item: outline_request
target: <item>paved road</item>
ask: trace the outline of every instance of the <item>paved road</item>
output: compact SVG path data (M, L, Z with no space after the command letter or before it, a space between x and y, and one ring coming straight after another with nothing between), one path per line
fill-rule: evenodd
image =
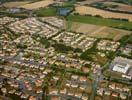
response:
M96 96L96 91L100 81L103 79L103 76L101 72L102 69L98 69L96 74L95 74L93 78L94 78L94 81L92 93L89 100L94 100L95 94Z

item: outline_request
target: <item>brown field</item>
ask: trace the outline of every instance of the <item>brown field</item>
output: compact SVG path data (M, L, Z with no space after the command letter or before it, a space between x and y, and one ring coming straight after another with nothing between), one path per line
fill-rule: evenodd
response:
M21 6L27 4L31 2L27 1L23 1L17 2L19 1L15 2L8 2L1 5L8 8L9 8Z
M132 33L131 31L127 31L125 30L112 28L104 26L101 26L89 24L80 23L76 22L72 22L70 26L71 27L68 27L70 31L71 31L87 34L89 36L99 38L103 38L114 39L112 40L116 41L120 39L124 36Z
M113 5L117 5L119 7L113 8L111 9L115 10L120 11L132 12L132 6L124 4L112 2L103 2L104 4Z
M98 9L91 7L85 6L81 6L77 5L75 9L75 12L81 14L79 15L84 15L89 14L93 16L99 15L105 18L114 18L127 19L130 21L132 21L132 14L128 14L118 13L107 11L103 11L105 10Z
M103 30L96 34L96 36L100 36L98 37L103 36L104 36L104 37L112 39L116 41L122 38L123 36L131 34L131 32L130 31L120 30L122 29L108 28L108 27L104 29Z
M28 4L20 6L18 7L22 8L29 9L29 10L36 9L43 7L47 7L49 5L54 3L54 0L44 0L40 1Z

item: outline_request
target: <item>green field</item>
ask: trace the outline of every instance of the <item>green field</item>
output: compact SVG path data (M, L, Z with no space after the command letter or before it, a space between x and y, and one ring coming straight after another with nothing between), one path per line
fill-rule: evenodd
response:
M69 21L78 22L92 24L106 26L117 28L129 30L132 30L132 22L122 21L120 20L106 19L98 17L88 16L75 15L71 15L67 17L68 22Z
M69 2L66 2L64 3L60 6L58 7L74 7L74 5L73 4Z
M56 16L57 12L55 8L40 8L40 9L34 12L37 16L41 17L50 16Z

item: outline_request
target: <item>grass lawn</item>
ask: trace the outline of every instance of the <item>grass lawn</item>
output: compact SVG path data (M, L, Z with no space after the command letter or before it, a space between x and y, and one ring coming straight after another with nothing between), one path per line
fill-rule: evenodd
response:
M132 30L132 22L123 21L119 20L106 19L97 17L89 16L74 15L70 15L67 17L68 21L69 21L77 22L86 23L98 25L107 26L112 27L125 29L130 30Z
M74 5L73 4L69 2L66 2L62 4L62 7L74 7Z
M94 62L96 62L102 65L105 65L107 63L108 59L107 57L101 57L100 55L96 54L94 55L92 55L92 57L94 60Z
M50 16L56 16L57 15L57 11L56 8L40 8L40 9L34 12L37 16L41 17Z

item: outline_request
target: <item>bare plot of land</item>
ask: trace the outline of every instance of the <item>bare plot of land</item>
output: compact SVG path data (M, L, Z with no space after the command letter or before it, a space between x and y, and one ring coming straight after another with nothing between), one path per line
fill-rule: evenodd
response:
M2 6L9 8L21 6L27 4L31 2L27 1L19 1L21 2L18 1L16 2L9 2L2 4Z
M103 2L104 4L111 5L116 5L118 6L114 8L110 8L110 9L120 11L132 12L132 6L124 4L112 2Z
M89 36L99 38L103 38L114 39L112 40L116 41L120 39L124 36L132 33L131 31L129 31L118 29L108 27L95 25L80 23L76 22L72 22L71 25L70 29L69 27L70 30L75 32L84 33L88 35Z
M18 7L22 8L29 9L29 10L36 9L43 7L47 7L49 5L54 3L54 0L42 0L44 1L40 1L28 4L24 5Z
M131 34L131 32L129 31L127 31L119 29L109 28L108 27L98 33L94 35L96 35L98 37L103 37L101 36L112 39L116 41L122 38L123 36Z
M93 16L98 15L99 15L105 18L114 18L127 19L130 21L132 21L132 14L128 14L118 13L108 11L100 10L102 9L97 9L92 7L84 6L76 6L75 11L75 12L80 14L83 15L89 14Z
M89 33L87 34L92 33L96 30L102 27L100 26L93 25L91 24L86 24L77 22L73 22L69 24L72 24L70 26L72 27L69 27L70 30L81 33Z

